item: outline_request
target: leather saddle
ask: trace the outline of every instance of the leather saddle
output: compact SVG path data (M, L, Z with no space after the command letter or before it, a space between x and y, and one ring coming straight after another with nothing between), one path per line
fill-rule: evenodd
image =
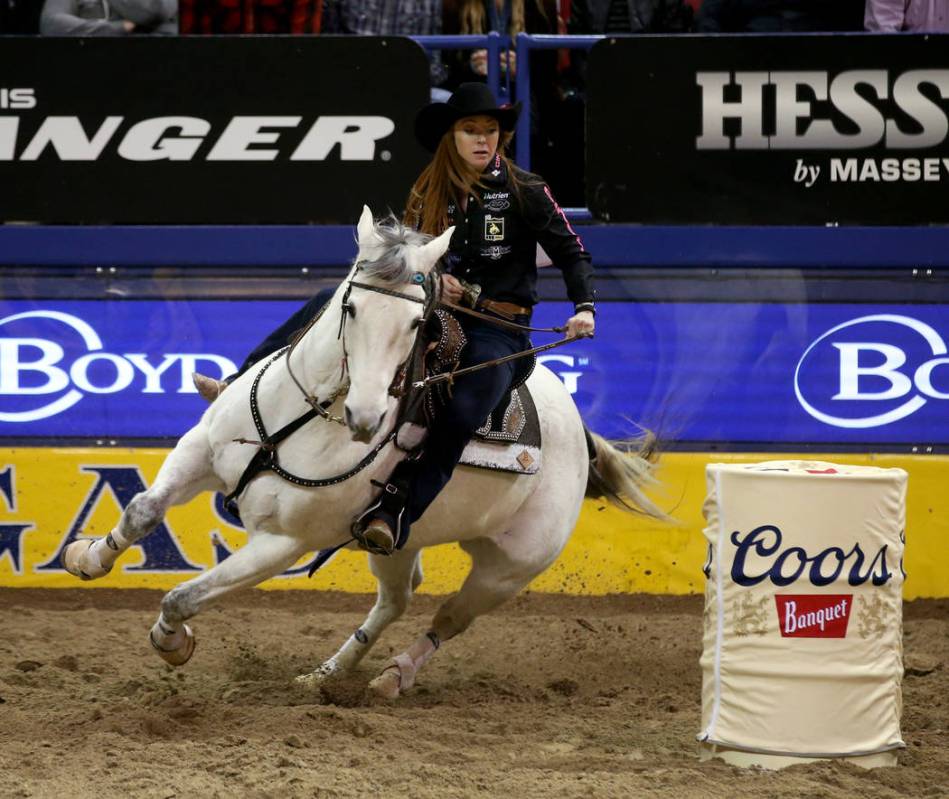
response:
M539 419L534 401L526 384L522 384L512 390L507 401L502 403L495 409L482 427L478 429L464 451L459 463L482 468L534 475L540 469L542 457L542 440Z
M533 474L540 470L542 444L541 431L536 407L526 383L535 366L536 359L532 357L520 359L513 387L474 434L459 462L464 465L493 470L508 471L523 474ZM425 374L436 374L457 368L466 339L460 324L449 312L439 309L433 315L426 332L428 343L424 363ZM399 431L399 444L408 447L424 435L428 423L448 399L449 386L443 383L435 385L426 397L423 407L425 414L416 414L409 425Z

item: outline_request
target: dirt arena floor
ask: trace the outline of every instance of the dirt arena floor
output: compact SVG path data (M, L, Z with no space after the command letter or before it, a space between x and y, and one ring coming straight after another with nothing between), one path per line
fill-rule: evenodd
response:
M150 649L146 635L158 609L159 592L94 590L45 591L0 589L0 796L69 799L205 797L506 797L667 797L868 798L949 796L949 600L908 602L905 611L906 666L903 729L906 745L897 768L866 771L844 763L801 764L779 772L737 769L717 761L699 762L694 737L699 728L701 598L522 596L441 648L407 696L392 705L369 701L363 688L387 658L424 628L438 600L423 596L383 640L356 677L316 696L296 690L291 678L314 667L361 622L371 597L303 592L249 592L196 619L197 651L192 661L179 671L165 666Z

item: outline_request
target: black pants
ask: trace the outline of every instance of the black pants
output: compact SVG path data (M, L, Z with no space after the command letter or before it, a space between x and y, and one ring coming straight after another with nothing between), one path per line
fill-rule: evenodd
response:
M403 523L403 542L407 532L407 525L419 519L450 479L466 445L511 388L526 361L516 360L456 378L448 405L440 409L424 443L424 452L418 460L402 462L396 468L392 479L408 482L408 502ZM461 322L468 340L461 357L460 367L472 366L529 348L530 342L525 333L506 330L496 325L462 316ZM528 324L529 317L524 316L514 319L518 324Z

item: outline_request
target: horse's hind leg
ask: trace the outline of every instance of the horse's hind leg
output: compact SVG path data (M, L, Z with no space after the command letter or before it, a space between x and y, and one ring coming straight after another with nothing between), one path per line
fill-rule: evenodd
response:
M172 589L162 600L160 616L150 631L150 641L161 657L168 663L175 666L183 665L192 655L194 648L194 637L192 631L184 622L224 595L239 589L253 586L289 568L305 553L307 547L297 539L289 536L260 531L252 532L250 541L227 559L203 574Z
M377 579L378 589L376 602L363 624L348 638L339 651L311 673L298 677L297 681L309 687L316 687L332 675L339 675L356 667L376 642L387 627L404 613L413 593L423 581L419 551L403 550L388 556L369 556L370 569Z
M134 497L123 512L116 529L101 539L80 539L69 544L64 551L62 559L66 571L85 580L96 579L109 573L118 557L159 525L169 507L187 502L202 491L221 488L221 484L211 470L211 455L205 426L198 425L186 433L164 462L152 486Z
M370 683L370 688L381 697L393 699L413 684L418 670L427 662L442 643L464 631L475 618L494 609L515 595L555 560L567 538L567 530L560 541L539 525L531 531L521 529L499 538L503 545L489 539L478 539L460 544L472 558L472 568L460 591L448 599L437 611L430 630L422 635L404 652L396 656L388 667Z

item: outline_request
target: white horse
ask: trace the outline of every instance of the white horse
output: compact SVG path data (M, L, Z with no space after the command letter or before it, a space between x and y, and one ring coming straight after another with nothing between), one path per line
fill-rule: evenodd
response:
M539 365L528 382L540 417L543 446L542 468L533 476L461 467L421 520L413 524L407 546L389 557L369 555L369 567L378 580L377 601L362 625L322 666L297 679L310 686L353 669L404 609L422 580L420 549L455 541L471 556L471 569L459 592L441 604L429 630L408 647L370 684L377 693L393 699L413 684L416 673L442 643L465 630L473 620L511 598L557 559L573 530L590 478L598 493L629 501L650 515L663 515L640 491L652 468L646 457L622 453L597 435L593 437L597 455L593 470L579 413L560 379ZM327 412L345 416L346 426L315 417L279 445L279 464L293 474L316 478L345 474L390 436L398 402L388 389L412 349L432 281L429 275L448 247L452 228L433 240L392 222L377 225L365 207L357 226L359 251L356 262L325 310L286 357L274 361L257 382L260 417L271 434L307 411L301 388L323 401L335 398ZM194 650L194 636L186 621L223 595L257 584L287 569L308 552L333 547L349 538L352 521L378 494L369 479L384 481L404 454L390 442L380 448L376 458L351 478L323 487L302 487L265 470L248 483L239 498L240 515L249 537L246 545L222 563L166 593L150 639L162 658L173 666L185 664ZM236 380L210 407L167 457L153 485L130 502L114 531L102 539L80 539L67 546L63 559L67 571L86 580L107 575L121 554L157 527L169 507L187 502L203 491L233 491L256 448L240 441L260 439L248 405L252 388L267 358Z

